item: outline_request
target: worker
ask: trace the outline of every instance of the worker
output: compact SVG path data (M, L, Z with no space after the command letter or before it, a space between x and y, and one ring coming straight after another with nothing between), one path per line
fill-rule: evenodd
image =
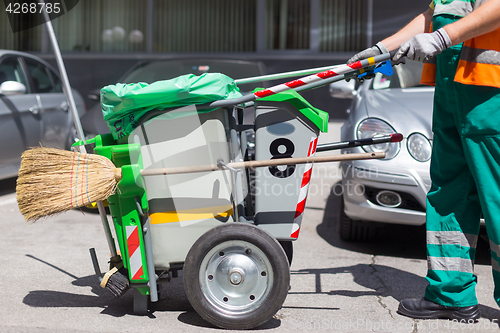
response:
M500 306L500 0L434 0L426 11L419 15L401 30L370 48L355 55L349 63L397 49L391 60L396 61L405 56L409 59L424 62L423 83L435 84L433 123L433 146L430 170L432 185L427 197L426 218L427 238L428 284L423 298L405 299L399 303L398 314L420 319L433 319L442 318L476 321L480 316L475 290L477 279L473 270L481 213L484 217L491 250L493 279L495 283L494 298Z

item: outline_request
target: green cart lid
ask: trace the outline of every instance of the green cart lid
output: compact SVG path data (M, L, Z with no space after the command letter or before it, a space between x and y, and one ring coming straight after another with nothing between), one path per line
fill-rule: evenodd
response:
M306 117L316 125L320 131L326 133L328 129L328 122L329 116L327 112L321 110L314 107L298 93L293 90L288 90L273 95L258 99L257 101L268 101L283 102L287 102L291 104ZM254 92L260 90L261 88L254 90Z

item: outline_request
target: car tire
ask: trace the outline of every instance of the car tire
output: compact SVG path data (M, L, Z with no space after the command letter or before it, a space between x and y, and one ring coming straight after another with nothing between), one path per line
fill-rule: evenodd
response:
M185 260L183 280L186 295L192 306L203 319L218 327L228 329L249 329L257 327L271 319L282 306L288 293L290 282L290 272L288 259L283 249L275 238L263 230L253 225L241 223L228 223L209 230L196 241L191 248Z
M339 218L339 234L341 239L347 241L370 241L374 239L376 235L377 228L368 222L360 221L351 219L345 214L344 207L344 200L341 196L341 204Z

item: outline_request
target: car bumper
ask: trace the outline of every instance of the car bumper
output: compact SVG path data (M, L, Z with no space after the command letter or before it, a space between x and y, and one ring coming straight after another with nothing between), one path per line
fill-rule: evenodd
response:
M411 225L423 225L425 222L425 209L426 195L430 187L430 180L427 172L419 172L415 171L404 174L372 168L369 164L356 164L342 163L342 178L344 202L344 207L346 215L353 220L361 220L387 223ZM393 191L401 195L403 201L401 205L395 208L387 207L380 205L376 199L376 195L383 190Z

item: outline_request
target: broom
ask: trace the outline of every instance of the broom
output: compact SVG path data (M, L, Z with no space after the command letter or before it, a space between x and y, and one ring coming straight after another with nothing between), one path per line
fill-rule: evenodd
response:
M123 295L130 287L129 279L118 271L123 267L123 264L120 257L118 256L111 258L111 264L115 266L103 276L100 269L96 253L94 248L90 248L89 250L91 258L93 263L96 276L100 279L100 286L107 289L116 297ZM115 258L119 260L119 262L116 261Z
M23 211L28 221L33 221L42 216L48 216L66 209L65 205L60 200L64 198L66 193L59 187L65 185L56 180L59 175L64 172L64 165L57 166L57 161L53 158L59 154L56 150L48 160L42 160L38 161L28 158L21 172L21 179L19 182L20 189L18 196L19 207L25 207ZM43 21L45 26L53 49L56 61L63 84L64 92L68 100L71 114L79 139L84 140L85 136L80 121L80 117L77 110L72 91L54 30L47 9L47 5L43 11ZM128 281L124 282L127 278L119 272L113 272L110 276L109 272L105 275L108 277L105 287L110 290L116 296L123 294L128 288ZM98 201L97 204L99 212L112 257L111 260L112 266L121 261L121 257L117 255L114 243L112 239L102 201ZM29 210L30 206L32 206L39 200L38 209L33 216ZM40 177L50 177L53 181L44 183ZM90 200L90 194L89 189L94 193L96 189L91 186L86 190ZM80 146L79 151L85 153L85 146ZM39 174L32 174L32 170L38 170ZM38 0L42 5L43 9L44 0ZM105 172L105 167L98 172ZM64 206L61 207L53 207L61 204ZM47 199L56 199L53 201L47 201ZM112 188L110 194L115 190ZM79 207L77 201L75 206ZM86 176L91 176L88 172ZM41 191L38 196L37 191ZM51 192L51 196L46 194ZM77 176L74 181L77 182ZM93 184L94 187L99 184ZM77 190L79 186L75 186Z
M16 188L17 200L20 211L28 222L33 222L41 218L56 215L62 212L87 205L96 201L103 201L115 192L118 182L122 177L120 168L116 168L108 158L98 155L81 153L42 147L26 150L23 155ZM355 160L381 158L385 157L385 153L362 153L358 154L344 154L297 158L286 158L269 160L236 162L225 164L221 162L216 164L196 166L141 170L142 176L203 172L220 170L225 167L237 169L311 163L316 162L328 162L346 160Z
M16 186L16 194L19 209L27 221L33 222L41 218L57 214L74 208L85 206L92 202L101 201L103 197L108 197L115 192L116 182L110 185L109 180L114 178L115 167L109 160L98 155L41 147L27 150L22 154L22 161ZM114 267L102 277L101 286L109 290L116 298L129 289L129 282L127 277L117 271L122 265L120 256L118 256L115 249L112 253L111 263Z
M124 266L121 263L120 266L114 267L103 276L100 285L103 288L108 289L116 298L122 295L130 288L130 284L128 279L124 274L119 273L119 269Z
M116 186L115 175L115 167L109 159L93 154L87 154L56 149L40 147L27 150L23 154L16 186L16 197L20 211L28 222L33 222L43 217L55 215L68 210L82 207L92 202L100 201L114 193Z

